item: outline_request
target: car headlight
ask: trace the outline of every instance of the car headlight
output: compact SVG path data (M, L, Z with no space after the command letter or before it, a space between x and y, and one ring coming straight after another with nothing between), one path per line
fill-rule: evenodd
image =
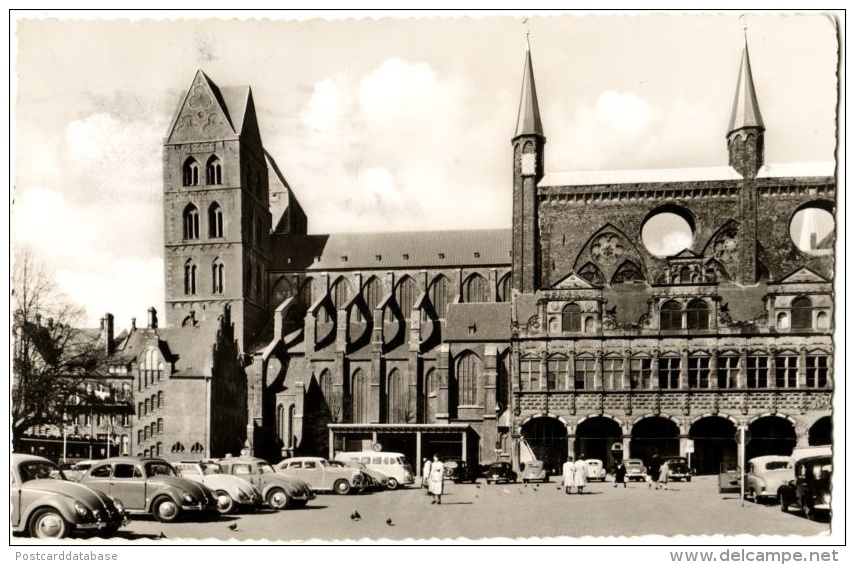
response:
M413 477L412 476L408 471L405 475L405 481L409 481L412 480Z
M238 496L241 501L244 501L249 499L249 494L247 493L242 489L238 489Z
M81 501L75 501L74 506L76 511L80 516L85 518L90 516L91 512L89 508Z
M830 504L831 497L830 493L827 492L822 495L822 499L824 503L829 504Z
M118 513L123 514L125 513L125 507L123 503L120 499L116 498L112 498L115 506Z
M188 504L194 504L196 503L196 499L191 494L186 492L182 492L182 497L184 501Z

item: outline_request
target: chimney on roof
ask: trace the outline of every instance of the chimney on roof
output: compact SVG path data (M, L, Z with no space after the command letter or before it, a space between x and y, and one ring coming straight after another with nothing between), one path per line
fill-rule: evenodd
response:
M115 347L114 338L114 316L107 312L102 320L102 327L105 351L107 355L111 355L114 351Z
M157 329L157 313L155 307L150 307L148 310L148 323L147 325L148 329Z
M136 329L136 317L132 317L131 322L131 331L137 330Z

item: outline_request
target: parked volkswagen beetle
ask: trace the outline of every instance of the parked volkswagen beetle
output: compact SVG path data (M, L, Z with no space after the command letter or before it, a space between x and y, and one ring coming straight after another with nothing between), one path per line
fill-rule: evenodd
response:
M217 510L222 514L228 514L238 510L251 511L261 506L262 502L261 493L249 482L236 476L224 474L218 463L206 461L184 461L173 464L179 476L202 483L210 489L217 498Z
M276 472L272 465L264 459L253 457L228 457L217 461L224 473L237 476L248 481L261 492L263 500L272 508L276 510L283 510L289 508L300 508L305 506L309 501L314 499L315 495L307 483L299 479L284 476Z
M157 458L117 457L101 461L93 465L80 479L81 483L112 496L121 498L128 512L140 514L153 514L160 522L173 522L183 515L194 515L205 520L217 515L217 507L216 498L206 486L191 480L179 477L174 469L167 461Z
M103 493L67 479L58 466L49 460L38 456L22 454L11 454L11 484L10 491L12 532L25 533L36 538L64 538L76 532L91 532L110 536L128 522L121 500L112 498Z

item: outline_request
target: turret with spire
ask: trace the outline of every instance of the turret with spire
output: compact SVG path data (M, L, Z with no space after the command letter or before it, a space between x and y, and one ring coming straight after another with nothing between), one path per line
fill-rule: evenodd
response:
M741 284L753 284L757 282L760 270L758 266L757 233L758 196L755 179L764 162L764 133L765 129L756 95L751 68L746 33L727 138L730 166L742 176L740 192L739 265L735 277Z
M545 139L538 106L528 33L526 28L526 39L525 62L519 108L515 133L512 140L513 148L513 211L512 288L522 292L532 292L538 288L540 280L539 265L539 243L537 199L537 183L543 176Z
M751 69L748 46L746 37L744 45L731 117L727 136L729 157L729 163L741 176L753 178L764 163L764 133L765 129L756 94Z

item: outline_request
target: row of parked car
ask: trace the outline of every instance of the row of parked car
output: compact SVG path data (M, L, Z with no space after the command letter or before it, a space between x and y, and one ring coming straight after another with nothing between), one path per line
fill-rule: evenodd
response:
M223 514L253 511L265 506L277 510L304 507L321 492L346 494L381 488L390 489L414 482L412 470L402 454L344 453L342 461L313 457L297 457L286 459L274 465L256 457L229 457L216 460L171 462L158 458L120 457L82 462L62 468L50 460L35 455L13 454L11 461L12 486L11 491L13 531L39 538L63 538L76 531L109 536L128 523L128 515L148 514L163 522L171 522L183 517L204 520Z

